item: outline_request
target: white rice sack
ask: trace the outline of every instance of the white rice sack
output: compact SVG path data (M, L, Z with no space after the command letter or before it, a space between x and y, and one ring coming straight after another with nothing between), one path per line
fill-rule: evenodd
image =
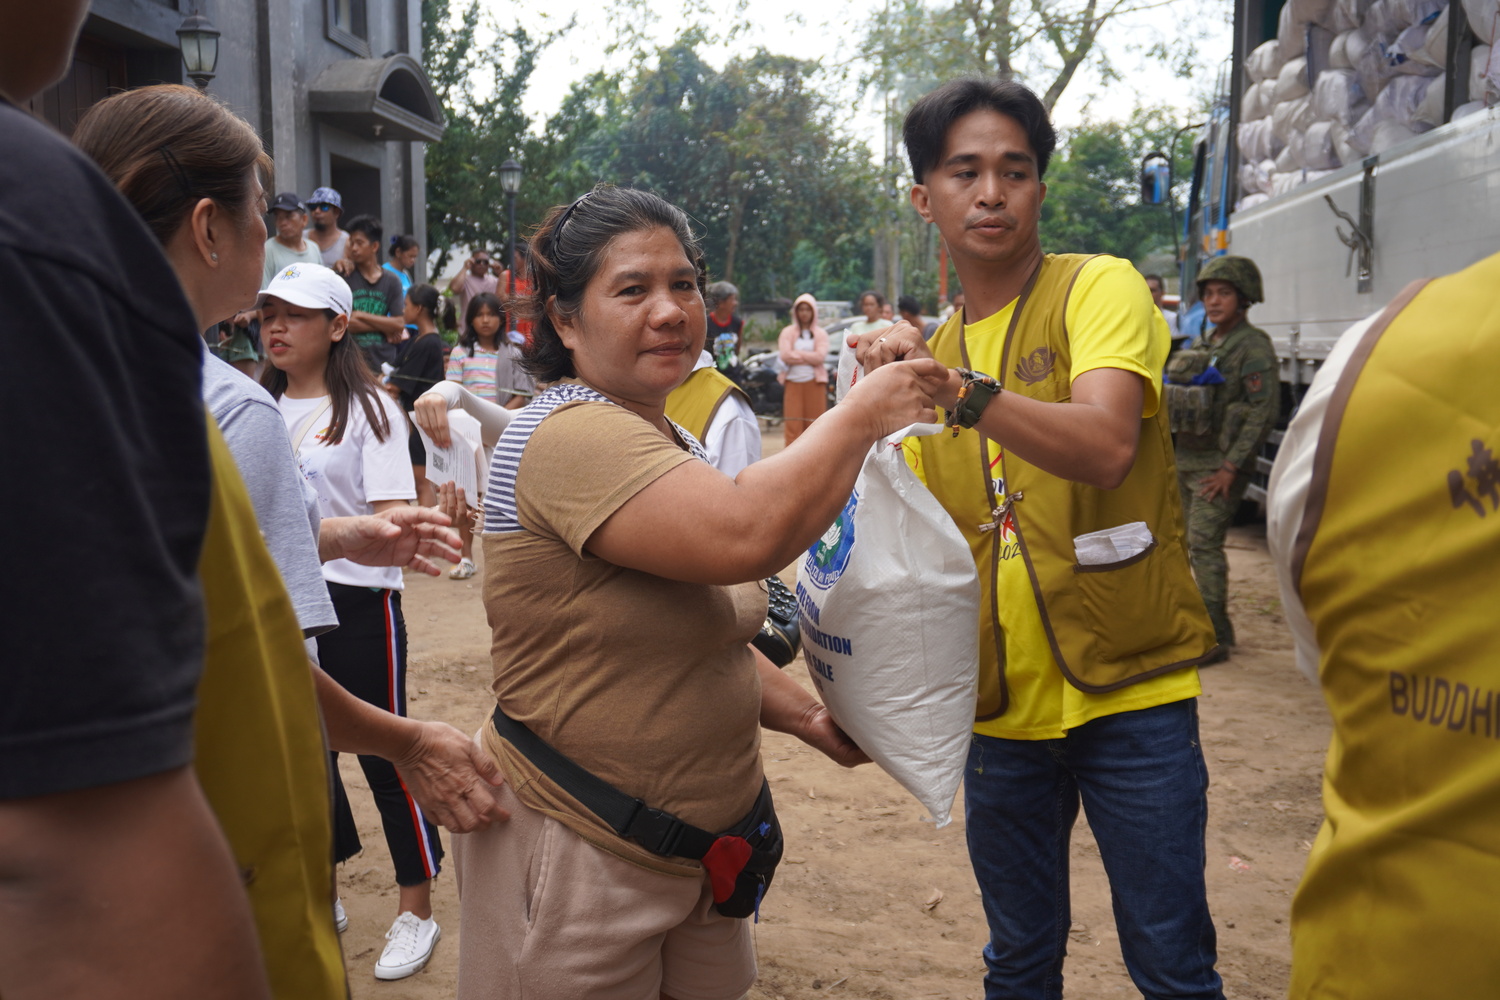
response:
M1246 70L1251 80L1257 83L1269 79L1274 79L1280 71L1283 61L1280 54L1280 47L1277 40L1273 39L1263 43L1252 51L1246 63Z
M1273 135L1283 144L1289 142L1292 134L1304 128L1314 120L1311 115L1311 96L1303 96L1292 100L1276 104L1273 108L1271 118Z
M1304 172L1302 184L1308 184L1334 173L1335 171L1331 169L1323 170L1316 170L1310 169Z
M1274 161L1276 169L1273 173L1273 181L1275 176L1301 170L1301 165L1297 158L1297 144L1295 139L1290 143L1278 154Z
M1452 116L1452 120L1456 121L1460 119L1485 110L1485 105L1483 101L1471 101L1455 108Z
M853 491L838 520L798 565L797 592L805 660L814 683L835 721L870 757L918 799L940 827L950 822L953 800L961 781L971 736L977 694L979 583L970 548L946 511L907 466L901 447L902 437L943 432L941 424L911 426L873 445Z
M1236 205L1236 211L1245 211L1265 203L1271 196L1267 193L1262 193L1258 192L1246 196L1240 199Z
M1500 65L1491 65L1500 62L1494 55L1492 45L1475 45L1471 52L1471 62L1468 97L1472 100L1483 101L1487 106L1494 103L1493 97L1500 96Z
M1335 0L1287 0L1286 6L1291 9L1291 21L1297 25L1317 24L1326 26L1332 24Z
M1278 35L1279 51L1284 62L1304 55L1306 50L1306 36L1303 25L1295 23L1292 18L1292 5L1288 3L1282 7L1279 20Z
M1319 75L1331 66L1331 49L1337 34L1328 29L1318 25L1312 25L1307 28L1308 41L1305 56L1307 63L1307 79L1310 86L1315 84Z
M1359 28L1364 23L1369 8L1374 0L1336 0L1332 26L1339 31L1347 31Z
M1313 103L1315 114L1319 120L1350 125L1357 120L1368 108L1358 75L1351 70L1331 70L1320 75L1313 92Z
M1242 98L1240 118L1241 122L1249 122L1257 120L1266 116L1269 110L1268 103L1264 100L1265 88L1268 84L1262 81L1248 85Z
M1426 124L1435 127L1443 123L1443 118L1445 95L1446 73L1426 81L1428 85L1424 97L1419 103L1413 118L1414 122Z
M1384 56L1387 73L1393 75L1414 75L1431 77L1441 72L1442 62L1434 65L1413 57L1415 53L1420 53L1425 45L1430 30L1428 25L1415 25L1402 31L1390 45L1378 43Z
M1355 33L1351 30L1336 35L1330 50L1329 67L1333 69L1352 69L1353 65L1349 58L1347 50L1347 43L1350 35Z
M1350 129L1349 138L1350 143L1364 155L1368 155L1375 128L1384 119L1373 105L1370 110L1360 117Z
M1401 4L1400 0L1375 0L1368 9L1362 27L1367 36L1373 39L1391 40L1412 23Z
M1422 120L1423 108L1434 81L1424 77L1400 76L1390 81L1377 98L1374 104L1378 124L1382 121L1393 122L1406 126L1414 125ZM1441 115L1442 91L1440 83L1437 93L1439 118Z
M1444 8L1433 22L1427 26L1427 32L1423 44L1410 54L1412 59L1440 69L1445 69L1448 40L1449 8Z
M1394 121L1381 121L1375 128L1372 136L1370 154L1379 154L1403 144L1433 127L1422 123L1407 125Z
M1248 161L1261 161L1273 158L1271 121L1268 117L1254 121L1241 123L1237 130L1237 140L1242 158Z
M1273 90L1273 101L1277 104L1290 101L1308 94L1310 89L1307 75L1308 63L1306 57L1297 57L1286 62L1276 80Z
M1297 132L1289 137L1287 147L1284 154L1289 167L1294 168L1305 168L1305 147L1306 133Z
M1239 189L1241 193L1253 193L1258 190L1255 168L1253 164L1241 164L1238 171L1238 177Z
M1273 176L1273 196L1283 195L1293 190L1302 183L1303 171L1299 169L1293 171L1279 172Z
M1463 0L1463 4L1471 29L1476 37L1483 41L1488 46L1495 42L1500 19L1500 0Z
M1353 147L1350 141L1350 128L1338 123L1332 123L1330 127L1330 137L1334 144L1336 154L1343 165L1348 165L1358 162L1363 158L1364 154Z
M1303 166L1310 171L1330 171L1342 167L1342 161L1338 154L1333 140L1331 131L1334 126L1333 122L1316 122L1304 134L1304 144L1302 160Z

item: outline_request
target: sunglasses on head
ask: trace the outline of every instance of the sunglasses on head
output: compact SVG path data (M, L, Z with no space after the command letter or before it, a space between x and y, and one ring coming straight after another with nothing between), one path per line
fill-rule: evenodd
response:
M335 207L330 203L322 202L309 203L308 208L314 211L328 211L333 209Z

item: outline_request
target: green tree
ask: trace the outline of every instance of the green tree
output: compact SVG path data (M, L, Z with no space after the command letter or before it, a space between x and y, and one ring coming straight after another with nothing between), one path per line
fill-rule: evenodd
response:
M737 282L746 301L789 297L805 289L806 269L797 263L796 247L804 243L832 258L852 251L868 261L868 245L856 235L868 230L873 173L867 149L843 136L834 110L821 91L816 63L757 51L715 70L699 53L706 34L693 27L656 52L655 60L638 60L628 81L600 74L577 85L527 153L541 178L537 193L554 204L574 198L596 181L608 181L654 191L683 209L701 229L711 274Z
M1175 254L1176 238L1173 215L1167 206L1151 206L1141 203L1138 176L1141 155L1152 150L1168 151L1176 137L1174 168L1180 189L1190 173L1192 135L1176 134L1178 125L1171 110L1139 109L1126 121L1089 123L1064 131L1059 152L1054 157L1047 176L1048 192L1042 207L1041 237L1046 250L1057 252L1102 252L1137 261L1165 250Z
M537 39L520 26L499 34L486 46L475 38L482 19L478 0L471 0L455 12L450 0L422 0L423 62L449 123L443 139L426 150L428 249L439 249L438 267L443 265L452 246L497 246L504 241L506 221L505 201L498 168L506 159L517 157L531 121L519 108L540 52L566 29Z

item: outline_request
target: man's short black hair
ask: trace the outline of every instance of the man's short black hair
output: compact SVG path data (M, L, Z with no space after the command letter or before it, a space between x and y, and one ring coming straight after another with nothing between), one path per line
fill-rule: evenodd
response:
M1154 280L1160 288L1165 292L1165 283L1161 275L1155 274L1144 275L1144 280L1149 282Z
M903 295L899 297L897 304L897 311L900 313L905 313L921 315L921 307L919 302L914 296L908 295Z
M375 244L377 248L381 247L383 236L383 227L380 220L370 215L358 215L342 225L346 232L353 233L358 232L364 235L366 239Z
M923 184L926 173L937 166L943 151L947 132L956 120L976 110L991 110L1014 119L1022 128L1037 159L1038 179L1043 178L1056 144L1056 134L1045 108L1034 92L1018 82L974 75L954 80L921 97L907 114L903 127L903 136L915 181Z

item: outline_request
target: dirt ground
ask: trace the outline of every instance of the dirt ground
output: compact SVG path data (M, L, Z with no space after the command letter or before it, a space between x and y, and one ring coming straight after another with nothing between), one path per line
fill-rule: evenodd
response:
M941 831L922 821L924 811L903 789L873 766L846 771L788 736L767 732L762 750L786 836L786 855L755 931L761 974L750 1000L980 998L985 924L966 853L962 814ZM1219 968L1230 1000L1276 1000L1285 995L1289 971L1289 902L1322 816L1318 792L1329 723L1317 691L1296 670L1260 525L1233 529L1229 542L1231 605L1240 643L1232 660L1204 671L1200 727L1210 776L1207 888L1219 935ZM354 1000L432 1000L454 996L460 934L457 894L448 870L434 885L435 913L444 935L427 970L402 982L377 982L372 969L395 911L396 889L379 821L356 761L346 756L341 765L366 850L342 866L337 881L351 921L343 940ZM410 637L409 709L414 717L443 719L469 732L488 714L489 644L478 579L463 582L408 576L404 610ZM1121 959L1098 849L1081 815L1072 846L1073 926L1065 972L1068 996L1078 998L1138 997ZM801 659L786 669L811 690ZM779 446L780 432L766 436L767 453Z

